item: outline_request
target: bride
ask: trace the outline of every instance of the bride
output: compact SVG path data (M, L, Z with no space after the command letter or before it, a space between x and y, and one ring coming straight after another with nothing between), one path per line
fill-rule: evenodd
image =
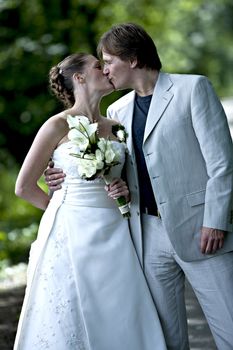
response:
M113 133L113 126L118 122L102 117L99 110L99 104L102 97L112 91L112 85L102 73L100 62L93 56L88 54L72 54L50 70L50 87L59 100L63 102L67 109L47 120L39 130L21 168L16 182L15 193L37 207L45 211L42 217L37 238L31 247L28 268L26 292L20 317L14 346L14 350L37 350L41 349L66 350L159 350L166 349L164 338L156 311L132 242L127 221L120 212L115 202L116 197L124 196L129 202L129 192L126 184L121 178L121 173L124 162L125 148ZM78 170L77 159L69 154L77 152L76 146L68 139L69 126L67 120L67 115L72 116L84 115L92 122L97 121L99 136L113 141L121 157L121 162L113 167L113 180L107 188L101 177L88 181L81 178ZM66 177L61 189L55 192L51 198L37 184L51 157L56 166L64 170Z

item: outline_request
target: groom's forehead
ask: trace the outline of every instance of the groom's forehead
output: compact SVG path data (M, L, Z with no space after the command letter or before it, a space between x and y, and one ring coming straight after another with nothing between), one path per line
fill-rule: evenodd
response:
M104 51L102 51L102 58L104 61L108 61L112 60L114 56Z
M102 60L106 63L114 62L114 63L122 61L120 57L116 55L113 55L104 51L102 51Z

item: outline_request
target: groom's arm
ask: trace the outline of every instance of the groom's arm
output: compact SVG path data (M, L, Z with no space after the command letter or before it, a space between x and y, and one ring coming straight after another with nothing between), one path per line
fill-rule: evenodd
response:
M191 100L192 118L193 128L198 141L203 158L205 161L208 178L206 189L203 226L220 230L227 231L230 223L230 212L232 208L233 182L233 146L227 119L221 104L208 79L201 77L194 86Z
M50 161L47 168L44 172L44 178L47 185L49 189L49 195L52 196L53 192L62 188L62 184L66 175L61 168L54 168L54 164L53 161Z
M191 101L192 113L192 118L194 130L199 142L203 157L205 161L209 178L206 189L206 193L203 226L201 232L201 250L203 254L207 254L214 253L223 246L225 235L228 230L230 213L232 203L233 181L233 173L232 142L226 116L224 112L221 104L211 84L206 78L202 77L194 88Z

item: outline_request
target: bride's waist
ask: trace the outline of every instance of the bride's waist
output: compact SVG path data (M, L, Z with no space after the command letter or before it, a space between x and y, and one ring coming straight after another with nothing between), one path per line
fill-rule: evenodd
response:
M108 197L106 190L104 188L104 182L92 182L92 184L88 181L84 183L75 182L63 184L61 189L54 192L51 200L51 204L54 203L57 205L59 203L63 203L71 205L90 207L99 207L110 208L115 206L114 201Z

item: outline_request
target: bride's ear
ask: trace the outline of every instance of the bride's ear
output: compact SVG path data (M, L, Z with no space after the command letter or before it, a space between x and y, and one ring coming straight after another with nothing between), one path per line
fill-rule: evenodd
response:
M79 73L74 73L73 75L73 79L78 82L82 84L83 83L85 82L85 78L83 74Z

